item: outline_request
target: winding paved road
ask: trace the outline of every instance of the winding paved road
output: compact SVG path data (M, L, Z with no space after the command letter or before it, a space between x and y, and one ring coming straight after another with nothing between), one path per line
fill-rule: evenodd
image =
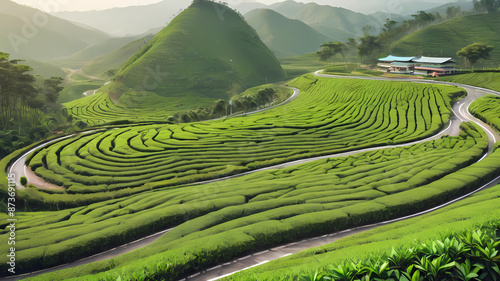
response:
M426 214L454 203L484 189L500 183L500 177L471 193L430 210L402 218L367 226L359 227L323 236L292 243L240 258L193 275L183 280L216 280L235 273L303 250L328 244L345 237L359 233L384 225ZM467 90L468 96L452 106L455 115L450 118L450 123L448 127L436 135L427 139L400 145L372 148L290 162L250 172L209 181L195 183L191 185L203 184L225 180L258 172L263 170L278 169L327 158L341 157L379 149L408 146L419 143L440 138L444 135L457 135L460 131L459 127L461 122L472 121L478 124L487 132L490 142L489 152L480 161L491 154L494 143L500 141L500 135L489 126L471 115L467 109L474 100L487 94L493 94L500 95L498 92L471 86L458 84L425 80L419 81L408 79L390 79L378 77L339 76L323 74L319 70L314 74L320 77L346 79L359 79L393 81L403 81L415 83L428 83L458 86ZM104 260L124 254L131 251L148 245L172 229L169 229L107 251L81 260L30 274L1 278L0 280L17 280L51 272ZM75 136L71 135L47 142L31 150L20 158L10 167L9 172L15 174L18 182L21 175L25 175L25 167L24 162L31 153L38 149L58 141ZM293 89L294 93L288 100L279 105L268 108L231 117L255 113L271 109L290 102L296 98L301 92L297 89ZM90 131L85 134L96 132Z

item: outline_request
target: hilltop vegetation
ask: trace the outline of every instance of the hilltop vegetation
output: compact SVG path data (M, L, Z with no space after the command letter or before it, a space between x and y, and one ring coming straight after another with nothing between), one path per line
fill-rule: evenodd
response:
M181 97L190 96L194 98L228 99L232 95L240 93L247 88L269 82L284 80L285 75L279 63L270 50L264 45L255 32L236 12L223 5L206 0L195 0L191 6L179 15L149 43L127 61L122 67L108 89L111 98L115 100L121 97L125 92L144 91L149 91L165 97Z
M491 60L480 62L477 64L496 68L500 62L500 17L496 14L479 14L468 16L458 17L439 24L430 26L404 37L395 43L392 50L394 54L405 54L412 55L416 54L428 56L439 56L452 57L456 58L456 53L464 47L473 43L479 42L494 46L495 48L491 53Z

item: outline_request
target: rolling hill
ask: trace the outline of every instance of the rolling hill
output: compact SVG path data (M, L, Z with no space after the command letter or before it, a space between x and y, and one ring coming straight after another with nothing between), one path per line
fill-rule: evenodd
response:
M247 21L257 32L263 42L274 52L277 57L289 57L306 54L317 51L322 43L332 41L333 39L325 35L318 32L306 24L298 20L292 20L272 10L266 9L256 9L246 14L245 17Z
M125 92L152 92L164 97L184 97L217 99L221 98L226 99L252 86L285 79L285 74L276 58L260 39L256 33L237 12L221 4L206 0L195 0L192 5L178 16L148 44L126 62L108 88L110 97L114 99L120 98Z
M0 50L11 54L13 58L30 58L38 60L44 60L65 57L77 52L93 44L99 43L109 39L109 36L101 32L84 28L29 7L17 4L8 0L0 0L0 37L3 38L0 42Z
M419 31L404 37L395 44L393 48L393 54L398 55L411 56L416 55L456 57L456 53L465 46L476 42L487 43L496 47L491 53L491 61L481 61L487 66L492 66L497 67L500 60L500 16L493 14L481 14L476 15L458 17L437 25L430 26Z

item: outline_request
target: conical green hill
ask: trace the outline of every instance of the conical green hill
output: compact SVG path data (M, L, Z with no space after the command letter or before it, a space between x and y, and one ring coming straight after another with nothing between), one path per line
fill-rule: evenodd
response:
M122 67L110 86L110 97L116 99L129 90L153 92L163 97L179 97L220 98L227 99L232 95L252 86L285 79L285 74L275 56L260 39L254 30L244 20L240 14L223 5L206 0L195 0L190 7L181 13L148 44L126 62Z

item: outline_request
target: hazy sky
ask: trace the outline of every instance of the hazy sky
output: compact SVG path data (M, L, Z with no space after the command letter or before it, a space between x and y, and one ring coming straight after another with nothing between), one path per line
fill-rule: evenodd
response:
M77 11L100 10L116 7L122 7L136 5L145 5L159 2L162 0L12 0L15 2L28 5L48 12L67 11ZM422 0L370 0L356 1L334 0L298 0L298 2L315 2L321 4L334 4L340 6L345 3L347 6L349 3L358 2L363 3L363 1L376 2L387 2L410 1L417 2ZM242 2L252 2L256 1L267 4L285 1L283 0L224 0L232 6ZM458 0L423 0L429 2L438 2L442 3L449 2L454 2ZM185 3L187 7L191 1L191 0L166 0L174 2Z

